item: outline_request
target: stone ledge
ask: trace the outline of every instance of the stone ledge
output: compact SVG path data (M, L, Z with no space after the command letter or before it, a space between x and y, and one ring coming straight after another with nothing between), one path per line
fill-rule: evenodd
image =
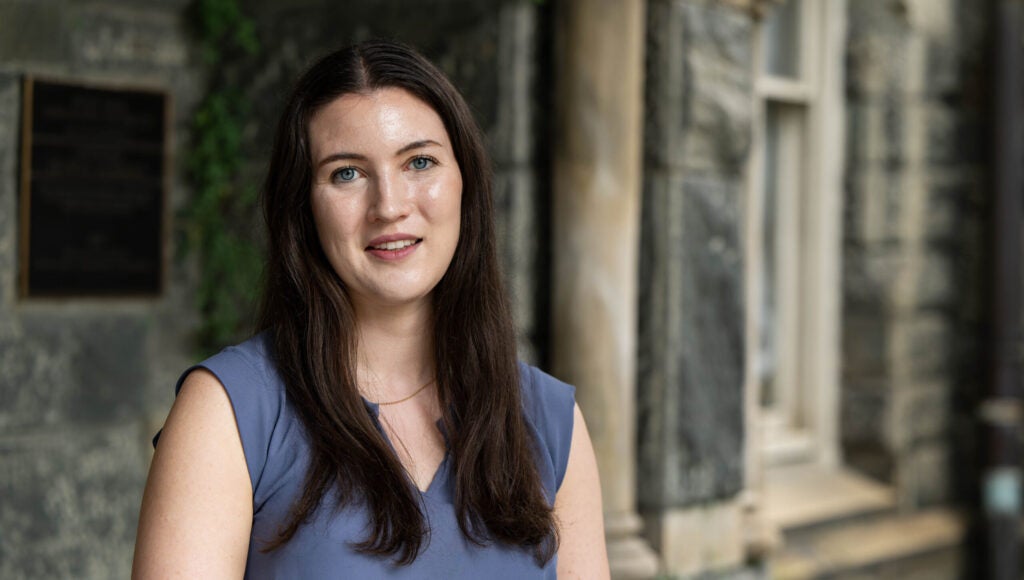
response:
M862 574L872 577L903 577L903 571L914 570L916 576L936 578L933 573L955 577L959 560L958 551L964 537L965 525L960 515L949 509L937 509L910 515L893 515L876 518L869 522L843 525L825 530L787 547L773 559L771 576L778 579L794 580Z
M765 474L764 497L764 516L767 521L785 532L800 528L887 511L895 507L895 497L891 489L865 477L839 468L831 468L814 465L799 465L769 468Z

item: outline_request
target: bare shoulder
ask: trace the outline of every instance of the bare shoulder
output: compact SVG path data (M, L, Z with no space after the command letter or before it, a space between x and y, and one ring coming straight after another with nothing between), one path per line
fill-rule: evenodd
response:
M142 504L133 567L133 578L197 577L201 575L242 577L244 570L252 521L252 490L243 450L230 399L220 381L209 371L198 369L191 372L185 380L166 421L153 458Z
M577 404L574 409L574 419L572 437L566 474L557 494L554 508L559 527L560 537L557 572L559 578L608 578L610 574L605 541L600 481L593 446L580 408Z

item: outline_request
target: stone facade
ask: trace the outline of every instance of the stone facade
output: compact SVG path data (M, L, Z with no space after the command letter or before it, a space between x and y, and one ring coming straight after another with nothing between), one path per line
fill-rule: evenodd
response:
M651 1L648 6L648 28L644 166L644 196L642 209L638 351L639 508L646 519L647 538L662 555L665 572L688 577L705 572L719 577L744 571L743 517L737 496L744 486L744 325L742 247L742 209L745 192L745 165L751 145L753 76L752 35L755 23L749 11L725 3L697 1Z
M750 147L752 83L752 18L745 12L718 2L651 2L648 9L647 93L643 222L641 233L639 363L640 505L648 511L730 498L743 486L743 286L741 260L741 210L745 189L744 164Z
M163 2L157 7L142 1L49 1L5 0L0 3L0 402L0 566L0 578L122 578L129 574L138 511L150 455L149 439L169 407L174 379L192 357L187 339L196 321L189 290L190 266L168 256L167 285L162 295L152 299L57 300L21 299L17 296L19 179L22 82L25 75L43 76L71 82L150 87L165 90L172 98L175 120L168 133L172 159L181 158L190 112L202 87L183 24L184 1ZM167 207L173 216L189 196L180 173L172 169Z
M987 138L989 22L973 2L952 0L891 2L878 0L850 2L847 88L848 134L844 239L843 357L841 417L843 451L848 464L896 487L900 505L910 508L946 502L957 495L951 487L972 459L972 419L968 410L984 388L980 345L984 313L986 230L989 217Z

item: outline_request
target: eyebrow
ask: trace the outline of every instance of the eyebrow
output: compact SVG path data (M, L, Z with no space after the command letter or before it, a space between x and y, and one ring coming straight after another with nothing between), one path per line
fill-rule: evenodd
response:
M358 153L344 152L337 152L327 156L320 161L316 166L321 167L329 163L344 160L356 160L367 161L367 156ZM423 148L429 146L441 146L440 143L431 139L424 139L411 142L396 151L394 155L398 156L413 150Z

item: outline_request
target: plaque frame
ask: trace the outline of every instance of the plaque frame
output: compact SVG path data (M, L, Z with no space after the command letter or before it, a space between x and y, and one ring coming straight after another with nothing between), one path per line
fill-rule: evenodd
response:
M18 266L17 295L19 300L31 302L82 300L106 302L128 299L152 300L162 298L166 293L168 286L171 232L173 226L170 204L174 158L172 151L174 140L174 95L168 87L152 84L73 78L46 75L24 74L22 81L20 154L18 184ZM31 244L33 131L34 117L34 91L36 82L79 88L114 92L118 91L156 95L163 99L161 158L162 170L159 180L159 199L157 206L160 216L159 252L157 268L157 282L155 291L131 291L85 292L74 290L67 292L31 292L30 277Z

